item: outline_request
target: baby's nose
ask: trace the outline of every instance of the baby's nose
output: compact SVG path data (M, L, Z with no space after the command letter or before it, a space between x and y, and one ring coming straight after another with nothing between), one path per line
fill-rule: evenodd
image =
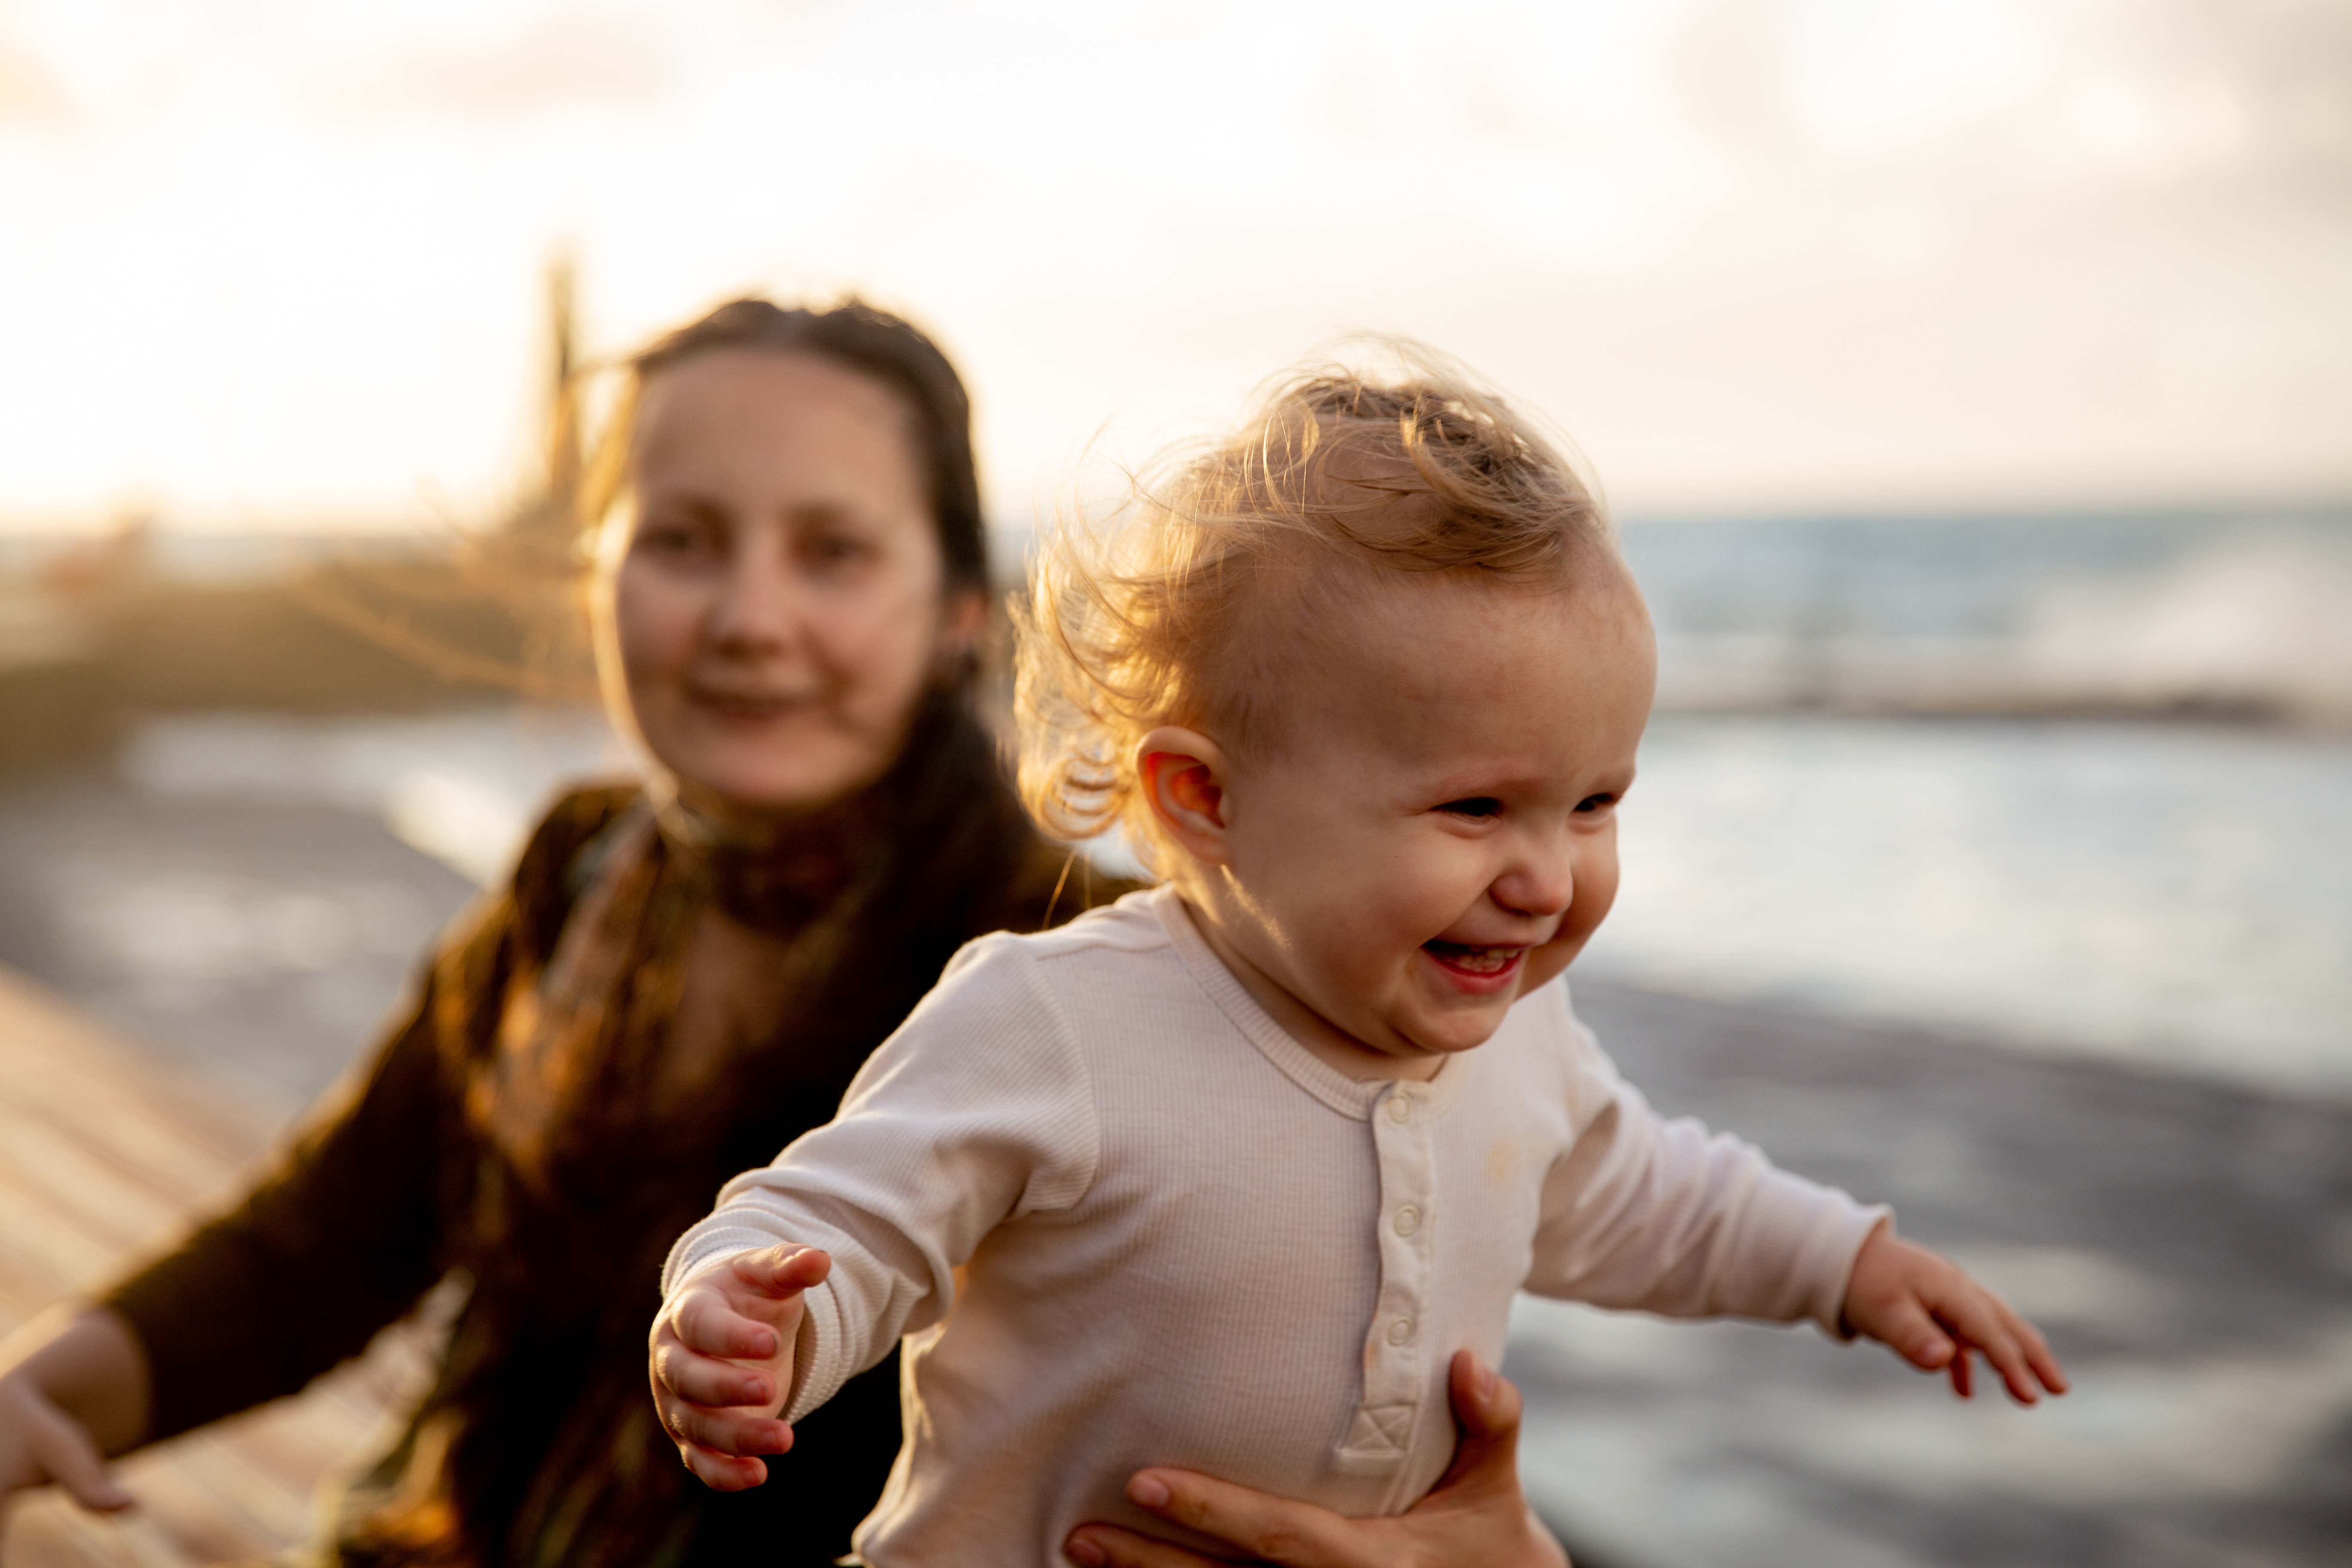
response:
M1548 855L1530 856L1496 880L1491 891L1498 903L1517 913L1545 919L1562 915L1572 902L1574 888L1573 865L1568 855Z

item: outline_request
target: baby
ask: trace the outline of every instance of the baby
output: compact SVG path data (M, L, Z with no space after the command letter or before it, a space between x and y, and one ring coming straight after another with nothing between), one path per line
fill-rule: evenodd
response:
M905 1336L906 1447L856 1545L869 1564L1056 1563L1070 1529L1092 1519L1168 1531L1125 1501L1121 1483L1141 1466L1184 1466L1357 1516L1405 1510L1444 1474L1455 1444L1446 1383L1457 1351L1496 1361L1517 1291L1679 1316L1738 1315L1871 1335L1967 1392L1973 1349L2025 1404L2064 1383L2035 1331L1941 1258L1895 1238L1887 1212L1776 1169L1748 1144L1655 1114L1576 1019L1561 974L1606 915L1619 882L1614 828L1652 700L1655 658L1644 609L1592 492L1536 431L1443 361L1409 349L1397 376L1313 370L1280 384L1233 439L1166 469L1118 530L1068 531L1050 547L1022 627L1023 791L1049 829L1076 839L1117 825L1164 883L1049 932L974 942L858 1077L835 1121L732 1183L671 1254L652 1346L657 1398L690 1467L715 1487L756 1485L801 1419Z

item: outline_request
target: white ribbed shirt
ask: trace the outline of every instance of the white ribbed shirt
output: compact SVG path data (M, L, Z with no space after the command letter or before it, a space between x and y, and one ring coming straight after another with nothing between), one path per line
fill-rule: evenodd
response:
M831 1278L807 1294L786 1418L798 1421L904 1337L905 1447L856 1546L873 1566L1059 1564L1066 1532L1090 1519L1170 1532L1123 1499L1126 1478L1144 1465L1184 1466L1357 1516L1402 1511L1443 1475L1454 1447L1446 1369L1459 1348L1497 1363L1517 1291L1681 1316L1725 1314L1837 1324L1854 1254L1883 1211L1775 1169L1756 1149L1687 1120L1663 1121L1616 1072L1555 982L1519 1002L1487 1044L1451 1058L1428 1083L1352 1080L1309 1053L1254 1001L1206 944L1170 888L1130 896L1050 932L974 941L858 1075L834 1121L796 1140L772 1166L738 1176L669 1257L665 1289L717 1258L787 1240L832 1254Z

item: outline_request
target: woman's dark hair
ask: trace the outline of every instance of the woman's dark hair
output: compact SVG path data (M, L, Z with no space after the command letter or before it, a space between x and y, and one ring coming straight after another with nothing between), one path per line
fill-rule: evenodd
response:
M761 298L734 300L659 339L626 361L630 383L607 438L589 501L592 526L617 496L639 393L651 377L700 353L729 348L813 354L868 377L898 394L913 418L913 434L931 503L949 588L987 587L986 551L967 391L955 370L931 339L906 320L853 298L828 310L783 308Z

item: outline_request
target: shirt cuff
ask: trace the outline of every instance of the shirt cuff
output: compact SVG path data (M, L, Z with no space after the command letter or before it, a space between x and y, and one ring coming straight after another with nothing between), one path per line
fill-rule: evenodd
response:
M781 1416L788 1425L796 1424L831 1400L857 1370L842 1352L845 1334L839 1300L828 1281L803 1292L803 1316L794 1342L793 1384Z
M1893 1215L1886 1205L1861 1205L1844 1192L1775 1170L1751 1198L1748 1222L1774 1238L1784 1265L1777 1272L1782 1283L1778 1298L1760 1311L1736 1306L1732 1310L1774 1320L1811 1319L1828 1335L1844 1341L1855 1337L1843 1320L1843 1305L1857 1254L1872 1231Z

